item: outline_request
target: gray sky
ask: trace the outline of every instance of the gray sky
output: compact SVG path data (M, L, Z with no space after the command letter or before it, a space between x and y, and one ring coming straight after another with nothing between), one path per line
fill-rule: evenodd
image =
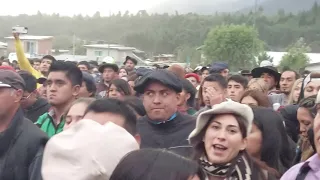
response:
M41 12L50 14L54 13L58 13L61 15L66 15L71 16L75 14L92 15L97 11L100 11L101 15L108 15L110 11L115 12L128 10L135 13L139 10L146 9L146 10L162 2L167 0L12 0L14 1L7 0L2 1L2 7L0 11L0 15L7 15L30 14L36 14L38 10Z

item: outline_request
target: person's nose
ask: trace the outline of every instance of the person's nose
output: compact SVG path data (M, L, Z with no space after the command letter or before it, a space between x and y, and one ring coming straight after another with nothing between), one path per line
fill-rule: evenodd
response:
M161 100L160 101L160 96L159 95L155 95L154 100L153 98L153 103L156 104L160 104Z
M226 136L226 131L222 129L220 129L217 133L217 138L220 140L225 140Z

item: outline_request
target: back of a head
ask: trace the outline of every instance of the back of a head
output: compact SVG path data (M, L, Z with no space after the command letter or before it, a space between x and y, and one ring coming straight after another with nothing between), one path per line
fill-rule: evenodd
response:
M186 180L196 175L200 175L199 166L194 162L181 156L175 154L165 150L155 149L142 149L130 153L122 159L115 169L110 179L111 180L124 180L122 179L131 180L151 180Z
M179 65L175 64L173 65L171 65L167 70L173 73L179 77L179 78L184 79L185 75L185 71L183 67Z
M50 66L49 73L49 74L52 72L64 72L66 76L71 82L73 86L77 85L81 86L82 84L82 73L78 67L74 64L70 62L56 61Z
M124 102L135 111L138 115L142 117L146 115L146 111L143 104L142 100L140 98L133 96L128 96L124 98Z
M23 89L29 93L31 93L35 91L37 87L37 79L30 73L26 71L19 71L18 73L22 78L24 81L26 85L25 89Z
M92 97L94 97L95 94L97 89L96 86L95 81L92 75L86 72L82 72L83 80L85 82L87 90L88 90L88 92L92 93Z
M260 91L255 89L251 90L249 90L245 91L241 98L240 99L240 103L242 100L243 99L248 96L252 97L256 102L257 100L258 106L263 107L271 107L271 104L269 100L267 95Z
M124 129L112 123L109 123L102 125L91 120L86 120L84 119L68 129L52 137L48 142L44 151L42 166L42 173L43 179L50 180L68 180L72 179L83 180L96 180L109 179L114 169L120 160L129 152L139 149L139 146L134 138Z
M187 79L182 79L181 81L183 89L188 93L190 94L190 97L188 101L188 105L192 107L193 105L194 107L194 103L197 90L196 89Z
M137 120L135 115L133 111L127 106L125 102L115 99L111 99L107 98L105 99L99 99L90 104L87 108L84 114L85 115L90 112L99 113L112 113L124 117L125 121L125 127L124 127L131 135L135 136L137 132L136 127L136 122Z

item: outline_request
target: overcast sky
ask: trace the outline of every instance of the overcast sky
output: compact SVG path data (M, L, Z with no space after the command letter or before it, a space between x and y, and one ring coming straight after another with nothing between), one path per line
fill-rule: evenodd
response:
M54 13L58 13L61 15L66 15L71 16L75 14L92 15L97 11L100 11L101 15L108 15L110 11L115 12L128 10L135 13L139 10L148 9L162 2L167 0L4 0L4 2L1 2L2 6L0 11L0 15L7 15L30 14L36 14L38 10L41 12L50 14Z

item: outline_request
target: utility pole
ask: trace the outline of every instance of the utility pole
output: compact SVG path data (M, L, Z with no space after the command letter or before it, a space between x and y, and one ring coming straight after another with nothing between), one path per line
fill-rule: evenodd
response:
M76 38L74 33L73 35L73 57L75 57L75 43L76 39L75 41Z
M254 0L254 8L253 23L253 29L256 30L256 22L257 16L256 18L257 14L258 0ZM252 48L253 52L253 56L254 54L255 49L255 45L254 38L252 42L253 44L253 50ZM257 60L255 56L252 57L254 57L254 61L256 62L256 60Z
M110 39L109 37L107 44L108 42L108 56L110 56ZM109 18L111 18L111 10L109 10Z

